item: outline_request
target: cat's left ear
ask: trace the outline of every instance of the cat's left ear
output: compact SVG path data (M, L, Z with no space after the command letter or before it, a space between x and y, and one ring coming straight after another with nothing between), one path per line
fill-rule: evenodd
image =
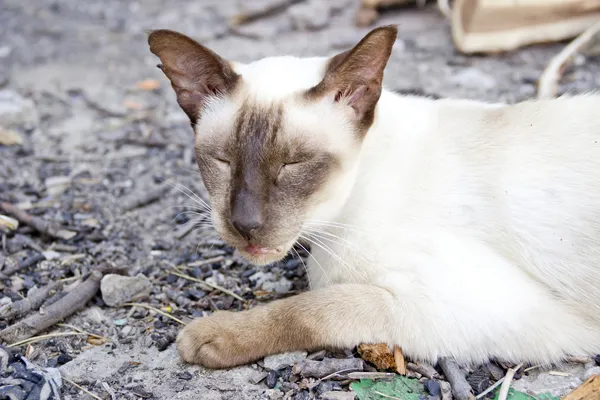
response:
M390 57L397 35L397 27L392 25L377 28L368 33L355 47L350 50L332 57L327 65L324 78L319 84L308 91L306 96L313 98L333 94L335 102L344 102L354 110L359 126L368 129L373 121L375 107L381 94L384 69Z

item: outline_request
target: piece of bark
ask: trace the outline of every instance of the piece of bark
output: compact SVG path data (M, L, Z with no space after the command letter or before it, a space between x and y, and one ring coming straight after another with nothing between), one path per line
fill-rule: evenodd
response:
M26 314L33 310L37 310L52 293L58 291L62 286L62 282L56 281L35 290L30 291L29 295L23 299L4 306L0 310L0 319L11 320Z
M44 309L42 313L38 312L8 327L0 332L0 338L9 343L17 342L27 339L59 322L84 307L88 301L92 299L99 289L103 274L97 271L93 271L86 280L65 296L55 303Z
M583 384L578 387L573 391L561 399L563 400L585 400L600 399L600 375L591 375Z
M453 359L444 357L439 359L438 363L443 371L446 378L451 383L453 396L458 400L469 400L475 398L471 392L471 388L465 377L464 373Z
M517 3L513 0L456 0L452 7L452 38L458 50L464 53L493 53L513 50L526 45L559 41L575 37L597 22L600 17L600 3L596 0L521 0Z
M5 278L10 276L24 269L36 264L41 261L46 259L43 254L36 254L32 256L21 261L15 265L7 268L0 272L0 278L4 279Z
M145 206L161 198L166 191L173 187L167 184L162 185L151 189L147 192L141 194L137 193L133 196L125 200L121 208L124 212L133 210L134 209Z
M394 349L394 358L396 366L396 371L401 375L407 375L406 364L402 350L399 346L395 346Z
M6 213L11 215L18 220L18 221L31 227L37 231L51 237L66 240L73 238L76 234L76 233L60 227L49 221L44 220L38 217L31 215L12 204L5 202L0 202L0 209L3 209Z
M335 358L326 358L321 361L305 360L295 365L292 369L293 373L304 377L321 378L338 372L363 371L363 360L356 358L337 359Z
M376 344L371 344L363 343L358 346L357 350L362 359L376 366L377 369L382 370L396 370L396 364L394 359L394 355L387 345L382 343Z
M440 375L437 372L434 367L428 364L422 363L412 363L408 362L407 365L407 369L414 372L418 373L423 376L429 379L439 379Z

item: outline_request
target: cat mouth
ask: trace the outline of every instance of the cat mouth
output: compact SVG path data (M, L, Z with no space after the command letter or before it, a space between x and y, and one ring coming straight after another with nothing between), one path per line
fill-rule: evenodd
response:
M269 248L271 247L262 247L254 245L249 245L244 248L244 252L251 254L255 256L262 255L275 255L280 254L284 251L282 247Z

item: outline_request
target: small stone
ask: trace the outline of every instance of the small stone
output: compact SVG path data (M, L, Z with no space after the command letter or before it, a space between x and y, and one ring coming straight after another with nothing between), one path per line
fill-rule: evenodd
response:
M594 362L595 362L597 366L600 366L600 353L598 356L597 354L594 358Z
M21 96L21 95L14 91L8 90L0 90L0 119L4 128L8 129L12 128L21 127L28 129L34 128L38 124L39 118L34 102Z
M249 382L253 384L257 384L267 377L268 373L263 371L257 371L259 370L255 371L249 376Z
M450 383L446 381L440 381L441 394L442 400L451 400L452 398L452 389Z
M264 362L264 368L271 370L280 370L293 365L303 360L307 357L307 351L296 351L280 354L272 355L265 357Z
M476 68L472 67L473 68L467 68L460 71L449 80L454 84L466 88L481 89L485 90L494 88L497 84L494 77Z
M268 388L272 389L276 386L279 375L276 370L271 370L268 374L266 378L266 384Z
M102 279L101 284L102 300L109 306L115 306L124 303L129 302L148 295L151 293L152 286L148 278L141 274L134 277L123 276L115 274L108 274Z
M118 319L114 321L114 324L117 326L123 326L127 324L127 319Z
M293 282L286 278L282 278L277 281L267 281L262 284L262 288L264 291L277 293L281 294L282 293L288 293L291 289Z
M186 380L190 380L194 377L193 376L190 372L186 371L178 373L177 374L177 378L179 379Z
M319 30L328 26L330 19L331 10L330 7L329 2L320 0L311 0L305 3L296 5L289 9L289 13L292 25L297 30Z
M64 365L65 364L73 360L73 357L69 356L68 354L62 353L57 357L57 362L58 366Z
M584 380L586 380L592 376L595 375L599 375L600 373L600 366L595 366L597 367L593 367L586 370L584 374Z
M490 386L491 386L489 371L485 366L481 366L468 376L466 379L476 395L480 394Z
M325 400L354 400L356 395L352 392L332 391L327 391L329 392L322 393L320 397L320 399Z
M434 380L430 380L428 379L424 381L424 385L425 389L429 392L430 395L435 396L441 396L441 387L439 382Z

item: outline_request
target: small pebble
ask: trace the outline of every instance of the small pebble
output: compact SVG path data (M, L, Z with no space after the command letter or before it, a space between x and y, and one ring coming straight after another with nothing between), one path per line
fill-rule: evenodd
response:
M57 364L60 365L58 366L63 365L73 360L73 356L72 358L70 355L63 353L61 353L57 358Z
M272 389L276 386L279 375L276 370L270 370L266 378L266 384L268 388Z
M430 380L428 379L424 381L424 385L425 389L429 392L430 395L435 396L441 396L441 387L439 382L434 380Z
M186 380L190 380L194 377L193 376L190 372L186 371L178 373L177 374L177 378L179 379Z

